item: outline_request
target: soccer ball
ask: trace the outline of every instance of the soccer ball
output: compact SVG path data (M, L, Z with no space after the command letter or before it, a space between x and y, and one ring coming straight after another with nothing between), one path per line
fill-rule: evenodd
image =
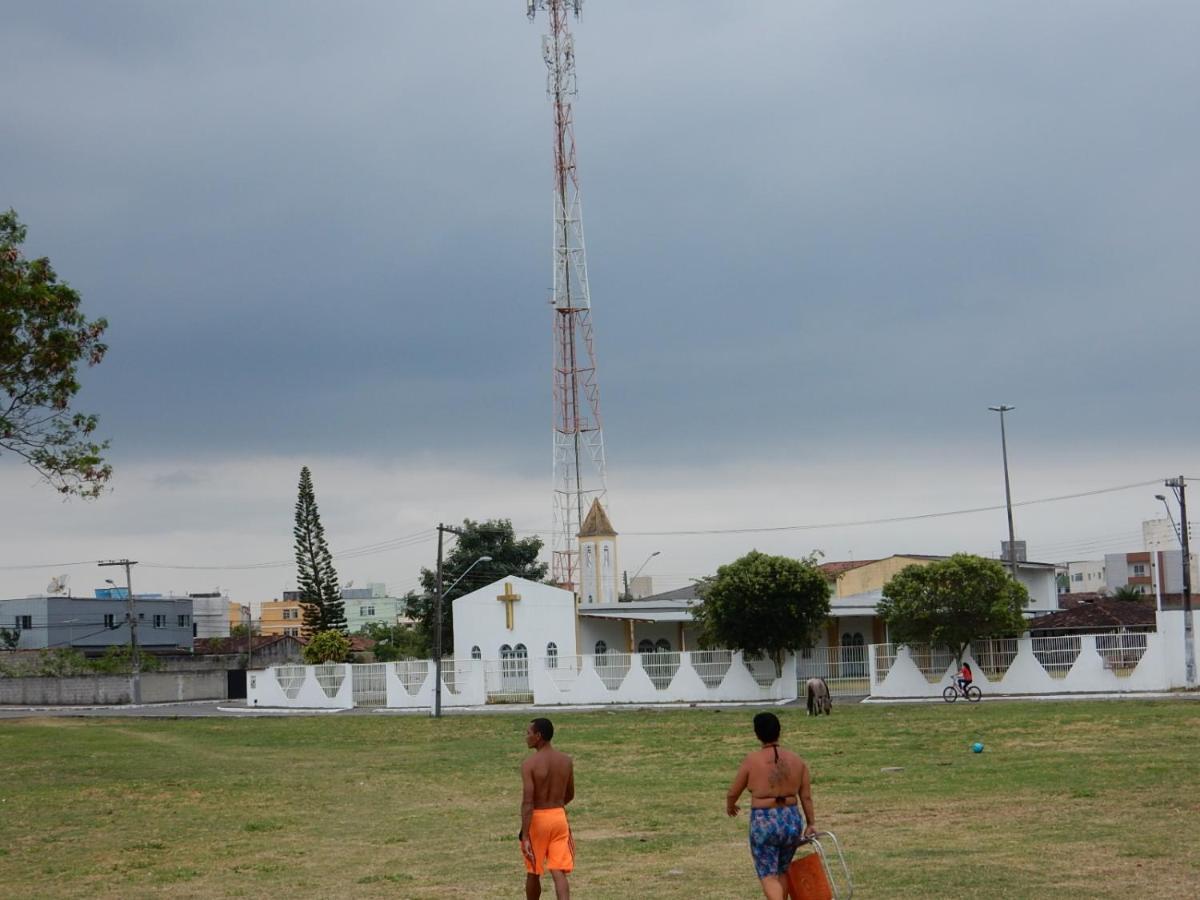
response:
M980 742L976 742L972 744L971 749L974 753L981 753L984 749L984 744Z

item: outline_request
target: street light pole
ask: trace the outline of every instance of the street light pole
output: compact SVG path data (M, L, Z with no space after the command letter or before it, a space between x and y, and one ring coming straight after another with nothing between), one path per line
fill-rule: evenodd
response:
M481 556L469 565L447 589L443 590L443 535L446 531L462 536L462 530L440 524L436 527L438 531L438 546L435 585L434 634L434 653L435 687L432 716L440 719L442 711L442 673L443 631L442 616L444 595L450 592L478 563L491 561L491 556Z
M1166 480L1165 486L1171 488L1180 506L1180 521L1177 533L1182 548L1182 579L1184 618L1185 662L1185 675L1187 686L1196 684L1196 674L1193 617L1191 598L1190 552L1189 527L1186 504L1186 483L1183 476Z
M638 568L631 579L628 574L627 570L623 573L624 579L624 598L627 603L633 599L630 592L630 581L635 580L651 559L659 555L662 551L653 551Z
M1007 456L1005 422L1004 414L1015 409L1014 406L1002 404L996 407L987 407L991 411L998 412L1000 416L1005 489L1009 540L1009 561L1013 580L1017 581L1017 559L1009 474Z
M131 567L138 563L127 559L102 561L97 564L101 567L114 566L123 566L126 574L127 606L127 615L130 631L131 675L131 686L132 700L134 704L141 704L140 663L140 652L137 637L137 618L131 582ZM115 584L110 578L105 581L116 589Z

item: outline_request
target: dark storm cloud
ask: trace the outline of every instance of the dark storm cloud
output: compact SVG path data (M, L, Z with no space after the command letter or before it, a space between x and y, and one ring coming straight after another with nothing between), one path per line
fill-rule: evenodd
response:
M576 29L580 92L576 120L606 425L621 454L701 444L705 455L760 442L789 447L849 438L892 444L973 430L993 441L987 403L1018 402L1027 432L1053 442L1073 415L1106 430L1134 403L1143 422L1166 421L1187 397L1196 329L1194 227L1198 8L1188 3L833 4L590 3ZM541 459L549 418L550 120L539 48L545 21L530 26L512 3L10 3L0 45L5 131L3 197L30 225L32 251L47 253L110 327L111 357L87 377L86 399L128 456L181 448L423 450L488 434L488 453Z

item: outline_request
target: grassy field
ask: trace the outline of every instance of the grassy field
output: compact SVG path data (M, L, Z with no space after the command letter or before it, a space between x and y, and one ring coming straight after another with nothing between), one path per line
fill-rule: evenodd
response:
M524 715L454 716L436 722L420 716L328 716L279 719L34 719L0 721L0 884L10 897L519 897L523 877L516 842ZM1200 880L1200 753L1200 702L989 702L977 705L836 706L832 718L807 719L802 708L783 709L784 741L811 761L818 823L839 833L863 897L1193 897ZM580 855L573 887L581 898L727 898L760 896L746 847L744 816L733 822L723 814L723 794L742 754L753 747L749 710L674 710L555 714L559 747L576 757L578 798L571 810ZM968 750L977 739L987 746L981 755Z

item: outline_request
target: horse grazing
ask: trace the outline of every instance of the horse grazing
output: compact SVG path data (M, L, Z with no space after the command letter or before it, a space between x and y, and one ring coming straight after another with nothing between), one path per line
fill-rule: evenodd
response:
M819 715L823 712L827 715L831 714L832 700L828 686L824 678L818 677L812 677L806 682L807 710L809 716Z

